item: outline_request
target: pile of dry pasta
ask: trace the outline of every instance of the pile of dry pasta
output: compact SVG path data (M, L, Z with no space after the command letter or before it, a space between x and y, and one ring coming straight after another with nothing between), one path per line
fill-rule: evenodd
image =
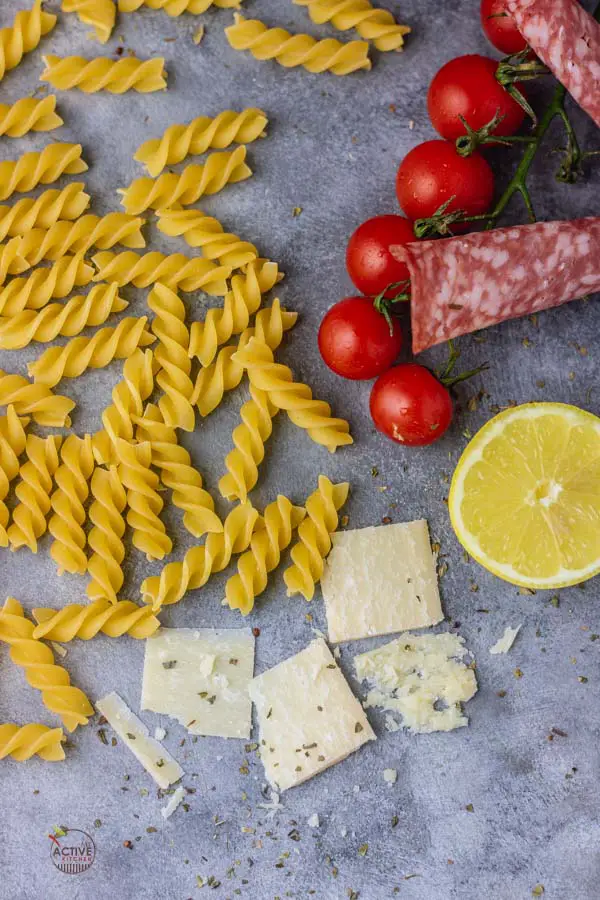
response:
M49 642L91 638L98 634L146 638L159 627L158 611L200 587L237 557L237 570L226 583L227 605L247 616L285 549L291 545L291 563L283 575L289 593L312 599L349 487L322 477L301 508L281 495L260 512L250 499L276 415L281 411L327 450L352 443L348 424L273 357L285 333L294 326L297 314L282 309L276 297L265 306L265 297L282 277L276 262L260 257L254 244L231 233L192 204L250 176L245 147L264 135L269 121L261 110L245 108L170 126L161 137L145 142L134 156L148 171L120 192L123 209L100 217L88 211L90 199L81 181L0 206L0 349L14 350L66 336L67 343L45 349L28 368L30 379L0 370L0 404L7 412L0 419L0 546L37 552L38 542L48 530L57 571L86 577L86 601L57 609L37 608L30 619L18 601L10 597L0 611L0 641L10 646L10 657L69 732L87 723L94 708L55 659ZM232 506L223 522L188 452L179 442L179 431L194 431L197 417L207 417L246 376L251 396L242 406L218 490ZM47 54L42 79L59 89L151 91L164 88L164 60L57 58ZM28 152L0 166L0 201L87 170L80 144L50 143L40 152ZM69 430L76 403L55 388L89 369L105 367L114 360L126 360L97 432L42 435L28 431L30 425ZM0 758L63 760L64 730L41 724L0 724ZM31 9L17 14L11 27L0 30L0 80L53 29L57 20L36 1ZM53 95L0 106L0 137L19 138L31 131L52 131L62 124ZM118 598L124 583L125 531L130 528L134 548L151 560L166 560L161 573L142 582L142 604ZM63 11L77 12L103 42L110 35L116 10L111 0L63 0ZM184 527L198 541L181 560L171 561L172 542L161 516L165 495L181 510ZM164 254L146 249L143 214L154 215L161 233L179 237L198 254ZM200 290L222 299L222 304L188 327L182 293ZM121 290L128 285L147 289L147 315L122 317L117 325L105 324L129 305ZM206 9L208 0L145 0L171 14ZM163 169L204 153L204 161L188 163L178 175ZM130 11L143 4L121 0L119 8ZM97 327L90 337L80 335L88 327Z

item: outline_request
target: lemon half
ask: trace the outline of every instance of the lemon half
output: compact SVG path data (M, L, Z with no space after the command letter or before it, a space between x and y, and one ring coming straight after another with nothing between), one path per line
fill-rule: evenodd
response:
M530 403L506 410L489 421L474 437L463 452L453 476L449 498L449 508L452 525L461 544L480 564L497 576L512 583L534 589L555 589L582 582L600 572L600 418L573 406L559 403Z

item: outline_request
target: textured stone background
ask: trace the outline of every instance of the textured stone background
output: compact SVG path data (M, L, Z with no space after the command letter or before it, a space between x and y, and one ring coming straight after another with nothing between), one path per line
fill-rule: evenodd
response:
M425 108L425 89L439 65L459 53L490 52L480 31L477 0L386 2L415 29L404 54L374 55L373 72L340 79L284 69L230 51L222 33L232 14L213 10L203 18L208 32L199 48L191 40L198 21L146 11L121 19L106 51L86 40L86 27L66 16L41 47L53 53L110 54L121 43L142 57L165 54L170 91L157 95L89 96L70 91L58 99L67 125L53 135L0 142L0 156L7 159L52 140L81 140L91 169L86 177L98 213L117 208L115 190L142 172L131 158L137 146L172 122L230 107L263 106L270 116L269 138L252 146L249 155L256 177L202 204L280 263L288 276L278 292L284 304L299 311L301 320L280 354L340 413L350 417L357 445L330 456L280 416L254 502L260 507L281 490L299 503L314 487L318 472L353 482L348 512L353 527L425 516L449 566L441 587L450 628L458 627L477 660L480 691L468 707L471 726L458 733L415 737L386 734L379 714L369 716L380 738L339 766L286 795L273 819L262 809L264 780L261 764L242 742L205 739L179 747L185 732L165 719L166 743L188 772L189 808L163 823L154 785L123 746L103 747L93 726L75 732L64 765L1 763L0 897L9 900L196 898L196 874L222 881L216 897L311 897L340 900L352 889L364 900L399 896L408 900L522 900L541 883L549 900L597 900L600 871L598 832L599 644L590 641L598 623L598 581L561 593L558 609L547 594L524 596L463 558L446 516L447 481L470 432L490 418L490 405L546 399L576 403L599 414L597 349L600 310L596 302L580 303L489 331L484 344L467 337L460 342L465 367L489 361L489 373L460 390L460 411L447 438L428 450L407 451L374 434L367 413L369 385L341 381L323 367L316 348L316 328L327 306L351 290L344 268L345 241L355 226L372 214L396 211L394 179L397 164L410 147L433 136ZM92 700L116 689L135 710L139 705L143 644L100 638L70 645L65 665ZM280 578L274 576L250 621L262 630L257 645L257 672L303 648L313 636L303 600L287 600ZM81 580L57 577L45 540L40 554L0 554L1 592L19 597L27 607L75 602L83 596ZM531 185L539 214L549 219L597 213L598 173L574 188L554 183L555 157L541 155ZM244 393L238 390L185 441L214 489ZM50 862L47 832L58 822L93 833L98 855L92 870L73 878L59 873ZM240 619L220 606L224 576L164 612L165 625L236 626ZM118 364L61 387L79 403L74 422L78 431L94 430L121 370ZM0 721L53 720L3 651L0 685ZM248 12L269 22L324 35L332 32L311 27L304 10L276 0L248 0ZM1 83L2 100L13 100L34 90L42 63L39 51ZM128 558L127 596L135 597L142 577L159 569L134 553ZM510 656L491 657L487 650L509 624L523 629ZM0 355L0 366L21 373L36 351ZM352 682L352 657L373 641L342 648L342 667ZM576 110L574 118L587 145L599 139L591 123ZM190 542L170 513L178 557ZM511 170L514 154L501 151L492 160L498 172ZM191 317L203 317L206 298L187 295ZM310 607L314 627L326 627L320 595ZM466 411L466 401L483 388L490 396L474 411ZM391 788L381 779L384 767L398 768L398 782ZM144 309L143 292L126 291L134 311ZM0 24L10 21L14 4L4 1ZM426 354L426 364L439 364L444 348ZM522 210L514 206L507 221L523 221ZM307 827L307 818L317 811L321 828ZM553 726L569 735L547 740ZM143 715L153 729L160 717ZM287 837L296 826L302 840ZM249 775L238 772L248 758ZM555 133L547 149L562 141ZM531 90L538 102L545 89Z

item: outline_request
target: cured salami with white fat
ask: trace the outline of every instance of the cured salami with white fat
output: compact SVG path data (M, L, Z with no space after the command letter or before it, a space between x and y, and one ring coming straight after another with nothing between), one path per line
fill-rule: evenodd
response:
M411 283L411 315L413 351L417 353L447 340L515 318L535 313L600 290L600 217L581 220L538 223L469 234L464 236L390 247L391 254L408 265Z
M594 120L600 127L600 24L583 8L578 0L507 0L506 8L515 21L520 32L531 47L578 103Z

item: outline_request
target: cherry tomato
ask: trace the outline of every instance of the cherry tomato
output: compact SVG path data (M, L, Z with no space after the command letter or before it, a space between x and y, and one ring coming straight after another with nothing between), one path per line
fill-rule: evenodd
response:
M396 442L409 446L423 446L433 443L443 435L450 425L453 410L452 401L448 390L429 370L415 363L398 365L384 373L374 384L370 399L370 410L373 421L377 429Z
M323 359L328 367L343 377L354 380L366 380L374 378L390 367L398 355L402 341L402 333L398 323L392 319L392 331L383 314L377 310L372 300L368 298L355 296L346 298L337 303L327 312L320 326L318 338L319 348Z
M497 114L504 117L493 132L501 136L513 135L522 124L525 112L496 79L497 60L474 54L455 58L442 67L431 82L427 99L429 115L433 125L440 135L452 142L465 133L465 127L458 116L462 116L472 129L477 130L490 122Z
M519 31L513 18L506 12L506 0L481 0L481 19L483 31L492 45L504 54L511 55L522 51L527 47L527 43Z
M395 215L380 215L367 220L356 229L349 240L346 255L346 264L348 272L356 288L362 293L369 296L375 296L381 293L391 284L400 282L409 278L408 268L389 253L389 246L408 243L416 240L411 223L401 216ZM386 297L393 297L397 290L392 289L386 292Z
M452 143L434 139L419 145L409 152L399 167L396 182L396 190L399 204L409 219L429 218L445 203L453 198L445 212L451 212L458 209L464 210L467 215L478 215L489 211L494 191L494 177L491 167L477 151L468 157L460 157ZM453 230L468 230L469 226L455 226Z

